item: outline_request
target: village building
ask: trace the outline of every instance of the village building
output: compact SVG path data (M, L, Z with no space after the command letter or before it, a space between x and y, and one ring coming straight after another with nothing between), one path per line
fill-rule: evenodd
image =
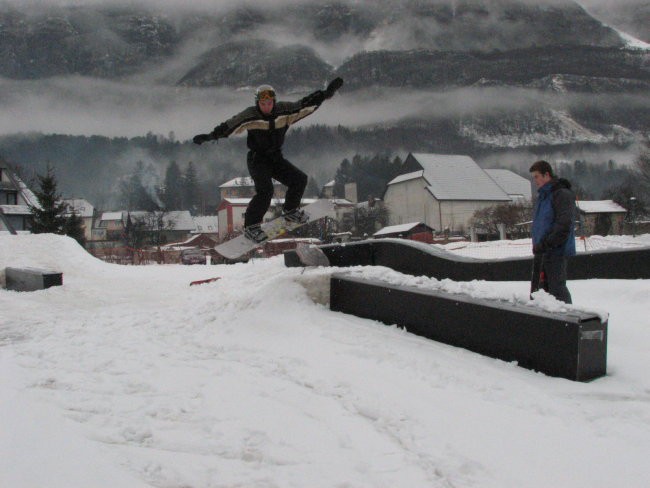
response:
M510 198L513 203L523 202L532 200L532 181L517 174L507 169L485 169L484 171L501 187Z
M322 187L322 196L325 198L333 198L334 194L335 180L331 180Z
M464 233L468 232L470 220L477 210L499 204L511 202L513 200L470 156L410 153L404 161L401 174L388 183L383 199L389 210L389 225L419 222L425 224L437 232Z
M92 204L86 200L81 198L74 198L70 199L64 199L63 202L68 209L65 215L69 216L74 213L81 219L84 236L86 242L92 239L92 231L95 214L94 216L95 210Z
M33 220L30 206L40 207L38 200L34 194L16 174L9 167L1 158L0 160L0 231L13 233L22 232L29 232L31 228Z
M427 225L421 222L414 222L412 223L408 223L385 227L373 234L373 237L378 238L401 238L420 241L420 242L433 243L433 229Z
M219 239L223 240L242 230L244 226L244 218L246 210L250 202L251 198L225 198L220 204L217 210L218 223L219 227ZM334 204L334 210L335 214L333 217L336 222L340 222L353 219L355 208L355 204L345 199L330 199ZM269 209L263 217L264 222L271 220L281 214L284 202L284 198L274 198ZM318 200L310 197L301 199L301 206L305 206Z
M90 241L99 241L103 242L112 241L116 241L120 242L124 240L128 212L118 211L112 212L103 212L98 218L95 225L91 231L91 237Z
M220 197L222 201L226 199L251 198L255 195L255 186L252 178L248 176L234 178L228 181L219 186L220 193ZM273 179L274 191L274 198L284 198L288 187Z
M190 238L195 228L195 224L190 212L186 210L181 211L157 212L136 211L130 212L129 215L132 223L141 222L145 224L145 231L149 233L157 233L159 241L163 243L182 241Z
M209 236L214 238L218 238L218 217L215 215L211 215L207 216L192 216L196 228L192 232L192 234L205 234Z
M597 201L577 201L576 205L579 213L580 221L582 227L581 231L585 236L596 235L606 236L609 235L622 235L624 232L624 223L627 212L625 208L611 200L599 200Z

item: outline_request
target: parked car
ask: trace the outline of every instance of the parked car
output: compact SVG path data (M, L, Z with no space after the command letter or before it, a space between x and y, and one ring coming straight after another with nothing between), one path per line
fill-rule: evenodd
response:
M180 256L180 260L181 264L187 265L202 264L206 264L206 256L205 252L199 249L195 248L187 249L181 251Z

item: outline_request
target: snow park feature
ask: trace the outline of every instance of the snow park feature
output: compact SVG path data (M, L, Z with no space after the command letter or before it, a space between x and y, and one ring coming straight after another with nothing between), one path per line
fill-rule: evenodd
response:
M332 486L434 488L646 487L650 482L646 461L650 455L650 366L647 304L650 297L650 279L594 279L569 281L575 305L562 304L543 292L529 301L529 281L456 281L404 274L384 266L287 268L280 256L230 265L200 266L167 265L123 266L97 261L69 237L42 235L0 235L0 276L6 267L54 268L65 275L64 285L28 293L0 290L0 485L14 488L215 487L219 486L327 488ZM355 278L537 307L540 311L594 313L607 318L607 375L592 382L568 381L414 335L398 327L330 310L327 302L333 272ZM483 242L471 251L476 258L495 249ZM221 280L189 288L188 283L217 276ZM650 245L650 236L639 236L636 241Z
M52 286L58 286L62 285L63 278L61 273L55 271L35 268L14 268L8 267L5 270L6 286L7 290L20 291L34 291L48 288Z
M461 293L449 293L388 284L375 280L364 280L334 275L331 281L331 309L399 326L412 333L447 344L463 348L550 375L577 381L589 381L606 375L607 341L607 319L602 319L598 314L575 311L546 312L534 307L497 300L478 299Z
M302 226L334 214L334 205L332 201L325 199L321 199L309 204L302 209L308 217L307 222L291 222L286 220L281 216L260 225L267 237L264 241L258 242L249 239L243 234L217 245L215 249L218 253L228 259L235 260L255 249L262 246L267 241L285 234Z
M528 256L499 256L486 259L475 256L465 256L442 248L407 239L386 238L319 246L332 266L343 267L365 265L385 266L405 274L420 275L458 281L466 281L478 279L492 281L530 280L532 265L532 256L530 252L530 240L523 239ZM615 279L650 279L650 243L640 243L633 247L615 247L607 249L583 250L578 246L578 254L572 257L568 269L569 279L590 279L594 278ZM294 251L285 251L286 266L300 266L300 260Z

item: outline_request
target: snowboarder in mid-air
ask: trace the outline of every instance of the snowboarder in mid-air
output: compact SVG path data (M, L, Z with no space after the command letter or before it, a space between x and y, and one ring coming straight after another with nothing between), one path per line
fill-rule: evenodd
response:
M267 236L261 226L264 215L270 206L274 191L272 179L276 180L288 187L282 214L286 221L303 224L307 221L307 216L299 207L308 179L307 175L283 157L282 148L286 132L291 125L311 114L320 107L324 100L331 98L344 82L341 78L336 78L323 90L318 90L295 102L277 101L275 90L269 85L261 85L255 92L255 104L217 126L211 133L195 135L193 143L200 144L209 141L248 131L247 140L248 149L247 164L250 175L254 183L256 193L248 205L244 219L244 233L247 238L258 243L265 241Z

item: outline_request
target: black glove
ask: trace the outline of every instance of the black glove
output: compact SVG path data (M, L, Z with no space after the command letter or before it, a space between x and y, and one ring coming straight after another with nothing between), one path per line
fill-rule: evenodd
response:
M215 127L211 134L212 138L215 139L223 138L228 136L228 126L225 122Z
M193 142L198 145L211 140L213 139L211 135L209 134L199 134L193 137Z
M328 99L332 97L335 93L343 84L343 79L339 77L337 77L337 78L330 82L325 90L325 99Z
M548 249L548 247L544 241L542 239L542 241L538 243L533 245L533 254L536 255L545 253Z
M302 102L302 106L305 107L313 105L320 105L326 99L325 91L321 90L317 90L304 98Z

